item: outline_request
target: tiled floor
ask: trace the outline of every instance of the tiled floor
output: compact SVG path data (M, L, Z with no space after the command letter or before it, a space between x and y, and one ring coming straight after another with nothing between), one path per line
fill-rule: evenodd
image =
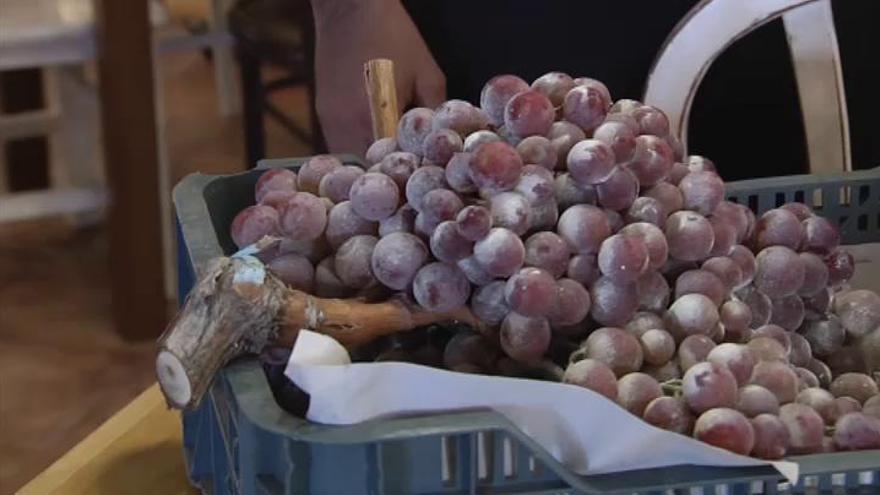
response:
M154 381L152 365L154 354L153 342L127 343L116 337L110 320L106 236L102 225L78 231L59 219L0 226L0 495L11 494ZM161 60L164 83L166 130L173 182L191 172L228 173L244 169L242 136L239 117L219 117L210 64L198 53L185 53L166 56ZM274 157L308 155L309 147L289 136L278 126L270 122L267 128L268 154ZM306 94L298 89L282 94L283 106L298 118L307 119Z

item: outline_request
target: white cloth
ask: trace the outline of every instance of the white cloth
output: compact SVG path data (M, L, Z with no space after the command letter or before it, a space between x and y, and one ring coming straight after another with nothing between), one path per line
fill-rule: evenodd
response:
M653 427L601 395L574 385L533 380L459 373L406 363L387 362L371 363L352 363L346 350L332 338L311 331L301 330L284 374L311 396L307 419L322 424L347 425L374 419L422 413L483 409L492 409L504 415L563 464L576 473L585 475L686 464L713 466L750 466L772 464L792 483L798 479L798 464L786 461L768 462L731 453L688 437Z

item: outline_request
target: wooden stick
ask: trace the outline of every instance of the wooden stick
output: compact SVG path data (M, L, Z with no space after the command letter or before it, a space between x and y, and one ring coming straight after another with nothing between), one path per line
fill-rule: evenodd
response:
M364 65L364 73L372 120L373 136L375 140L382 138L396 136L399 114L394 75L394 66L392 61L387 59L371 59Z
M156 363L158 379L169 405L176 408L189 409L197 407L220 368L233 358L246 353L258 353L268 345L292 346L300 330L306 328L329 335L348 348L353 348L385 335L443 321L462 321L480 329L477 319L465 308L447 313L433 313L411 306L399 299L374 304L352 299L322 299L287 287L269 272L260 261L252 257L237 258L219 258L207 269L205 275L193 290L177 317L159 341L160 350Z

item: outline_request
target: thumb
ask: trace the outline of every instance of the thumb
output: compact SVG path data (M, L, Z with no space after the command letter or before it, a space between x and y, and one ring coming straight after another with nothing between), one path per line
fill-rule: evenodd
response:
M434 109L446 100L446 85L445 76L438 68L433 71L427 71L417 74L415 85L415 100L418 105L429 108Z

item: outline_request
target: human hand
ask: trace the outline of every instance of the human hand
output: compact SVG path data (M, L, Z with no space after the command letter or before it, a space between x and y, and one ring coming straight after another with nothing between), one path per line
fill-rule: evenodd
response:
M335 153L354 153L362 157L373 139L369 106L364 83L363 68L365 61L376 58L386 58L394 61L398 103L401 111L411 104L433 108L445 101L445 78L433 58L419 32L398 0L315 0L313 5L316 27L315 75L316 79L316 106L329 151Z

